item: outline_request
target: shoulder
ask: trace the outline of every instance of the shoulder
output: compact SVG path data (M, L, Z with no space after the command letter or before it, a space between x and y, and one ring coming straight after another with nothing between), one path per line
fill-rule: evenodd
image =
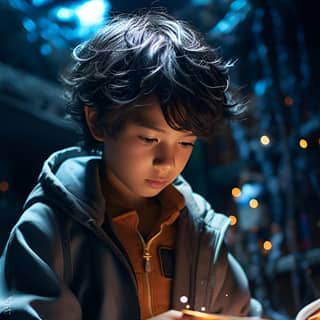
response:
M26 264L26 270L32 267L39 272L39 277L47 268L47 266L51 266L55 269L57 273L62 275L64 271L63 263L64 246L63 227L55 211L46 203L36 202L25 210L11 231L10 235L2 255L4 266L10 266L16 275L16 280L26 273L17 270L21 268L21 264Z
M53 208L49 205L45 203L41 202L35 202L23 212L23 213L13 229L12 233L21 232L26 233L32 235L47 235L47 237L52 237L58 227L58 215Z
M42 251L52 247L61 248L65 232L69 223L67 219L56 210L48 204L41 202L35 202L30 207L26 208L12 230L9 237L7 245L10 247L14 246L24 248L29 247L36 251L40 251L45 255Z
M204 224L205 228L209 229L220 230L223 234L228 227L230 223L229 219L226 215L221 213L217 213L212 207L210 203L201 195L193 191L189 183L180 175L174 182L174 187L178 189L178 191L182 193L185 199L187 208L189 213L193 219Z

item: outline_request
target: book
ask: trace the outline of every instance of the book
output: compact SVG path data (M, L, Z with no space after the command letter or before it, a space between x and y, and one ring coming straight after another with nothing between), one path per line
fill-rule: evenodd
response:
M258 317L244 317L227 315L219 314L211 314L187 309L183 309L183 319L188 320L186 319L195 320L268 320Z
M313 320L320 319L320 299L318 299L308 304L301 309L296 316L296 320L304 320L308 319Z

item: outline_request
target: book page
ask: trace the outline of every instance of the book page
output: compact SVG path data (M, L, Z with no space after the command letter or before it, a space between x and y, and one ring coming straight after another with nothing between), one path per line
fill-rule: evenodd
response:
M206 320L204 319L211 320L247 320L268 320L258 317L245 317L233 316L218 314L211 314L192 310L188 310L187 309L183 310L183 319L188 320L186 319L195 320Z

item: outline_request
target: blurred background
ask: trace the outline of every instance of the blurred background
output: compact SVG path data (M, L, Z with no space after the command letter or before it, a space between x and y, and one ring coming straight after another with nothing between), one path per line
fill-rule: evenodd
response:
M253 293L264 305L266 316L275 320L292 319L301 307L320 296L320 156L320 43L317 11L315 1L287 0L179 0L172 1L86 0L0 0L0 249L1 253L12 226L19 217L24 200L36 182L42 163L52 151L74 144L77 140L72 124L64 120L64 101L59 76L70 60L71 48L94 33L113 12L130 12L138 8L163 7L174 16L188 21L205 34L208 40L228 60L237 61L231 73L232 84L248 102L248 114L246 120L231 124L209 145L199 142L184 175L194 185L194 190L206 196L215 209L230 216L232 226L227 236L228 245L244 267L248 275Z

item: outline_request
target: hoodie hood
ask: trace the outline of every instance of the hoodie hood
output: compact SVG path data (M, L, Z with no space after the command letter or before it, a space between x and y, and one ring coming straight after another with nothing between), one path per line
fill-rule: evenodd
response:
M105 207L105 203L100 184L99 173L99 166L101 162L101 154L97 152L89 152L77 147L71 147L54 153L45 161L41 172L38 179L38 183L29 196L25 204L24 210L34 203L38 201L50 202L63 211L66 212L78 220L83 223L89 220L95 220L96 224L100 226L104 222Z

